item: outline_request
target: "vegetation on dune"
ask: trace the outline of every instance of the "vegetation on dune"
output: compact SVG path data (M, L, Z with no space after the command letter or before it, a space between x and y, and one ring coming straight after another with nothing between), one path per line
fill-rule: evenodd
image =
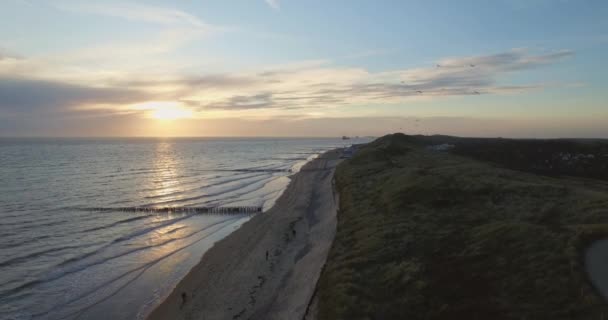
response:
M608 235L608 184L602 181L541 176L515 171L452 154L426 150L418 137L396 134L381 138L361 148L355 156L338 167L335 180L341 197L337 234L319 285L319 319L584 319L608 317L608 306L588 281L580 255L590 241Z
M507 168L531 172L533 173L554 176L576 176L608 180L608 140L598 139L552 139L548 140L536 139L472 138L463 138L438 135L434 136L416 136L411 138L412 142L421 145L431 145L441 143L453 144L452 153L469 157L479 160L495 163Z

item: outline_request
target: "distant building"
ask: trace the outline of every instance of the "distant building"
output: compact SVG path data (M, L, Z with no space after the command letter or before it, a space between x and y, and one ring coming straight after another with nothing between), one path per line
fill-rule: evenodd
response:
M434 151L447 151L455 147L455 145L446 143L438 145L436 145L427 147L427 149Z
M341 158L351 158L354 154L356 150L354 144L343 150Z

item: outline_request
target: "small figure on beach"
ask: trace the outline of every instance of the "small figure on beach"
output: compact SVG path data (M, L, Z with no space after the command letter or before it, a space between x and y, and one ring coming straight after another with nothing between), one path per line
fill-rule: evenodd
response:
M182 302L180 308L184 306L187 302L187 296L186 292L182 292L181 294Z
M267 262L268 260L269 254L268 250L266 250L265 254L265 258Z

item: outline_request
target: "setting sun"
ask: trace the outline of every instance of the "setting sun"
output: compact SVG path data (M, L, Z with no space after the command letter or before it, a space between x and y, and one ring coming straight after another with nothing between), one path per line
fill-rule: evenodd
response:
M156 119L163 120L173 120L178 119L189 118L193 115L191 111L179 108L158 108L157 110L152 113L152 117Z
M192 118L193 114L191 110L184 108L181 104L177 102L167 101L156 101L152 102L148 102L141 104L135 106L134 109L141 110L146 110L150 111L149 116L154 119L163 120L174 120L179 119Z

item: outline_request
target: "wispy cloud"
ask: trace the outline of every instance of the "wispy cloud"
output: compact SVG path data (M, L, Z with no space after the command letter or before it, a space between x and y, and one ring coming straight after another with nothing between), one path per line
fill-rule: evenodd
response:
M0 50L0 76L8 76L74 83L94 83L98 85L107 85L121 79L138 79L137 74L141 74L151 78L165 78L179 75L179 70L187 69L192 67L192 61L185 59L167 59L168 55L174 54L180 49L194 42L204 38L204 34L195 29L169 29L161 30L139 39L127 41L119 40L98 43L70 50L60 51L45 55L25 56L13 53L9 50ZM197 57L203 61L206 56L202 54Z
M207 29L212 27L200 19L200 18L192 14L176 9L171 8L131 3L105 3L83 2L57 2L55 6L62 10L79 13L99 15L125 19L135 21L144 22L169 26L187 26L195 28L202 28Z
M20 56L14 53L9 50L0 47L0 60L13 59L20 59Z
M492 55L450 58L439 60L435 66L423 68L386 71L374 73L362 68L335 67L325 64L302 68L277 70L239 76L242 81L238 87L234 87L231 82L221 81L211 86L197 87L187 86L191 81L183 80L184 89L180 94L191 95L188 99L190 105L196 105L201 111L218 108L225 110L235 110L267 108L286 110L300 109L329 108L337 106L394 103L405 102L409 100L431 99L439 97L515 93L539 89L546 85L542 83L510 84L499 85L499 80L506 74L527 70L554 63L573 55L570 51L554 52L534 56L526 50L517 49L508 52ZM238 78L235 74L228 78Z
M523 69L552 63L558 60L574 56L574 52L568 50L564 50L541 55L530 55L527 49L514 49L510 51L492 55L452 58L448 58L440 60L437 65L444 68L465 68L472 66L477 68L474 70L497 70L510 71Z
M571 51L564 51L535 54L523 49L516 49L506 52L490 55L445 58L428 67L374 72L362 68L333 66L329 61L320 60L273 67L247 72L216 74L151 76L144 71L122 74L103 74L92 80L82 80L78 82L76 77L53 80L48 78L32 78L25 68L19 74L7 72L9 64L0 63L0 107L5 110L36 108L74 108L100 105L109 110L129 110L130 106L153 101L176 101L202 117L218 116L225 117L236 117L246 112L250 115L265 113L277 116L286 115L319 113L345 106L359 106L403 103L455 96L469 96L495 94L515 94L531 90L542 89L548 83L501 83L507 75L556 63L573 55Z
M265 0L266 3L273 9L278 11L279 9L280 11L280 0Z

